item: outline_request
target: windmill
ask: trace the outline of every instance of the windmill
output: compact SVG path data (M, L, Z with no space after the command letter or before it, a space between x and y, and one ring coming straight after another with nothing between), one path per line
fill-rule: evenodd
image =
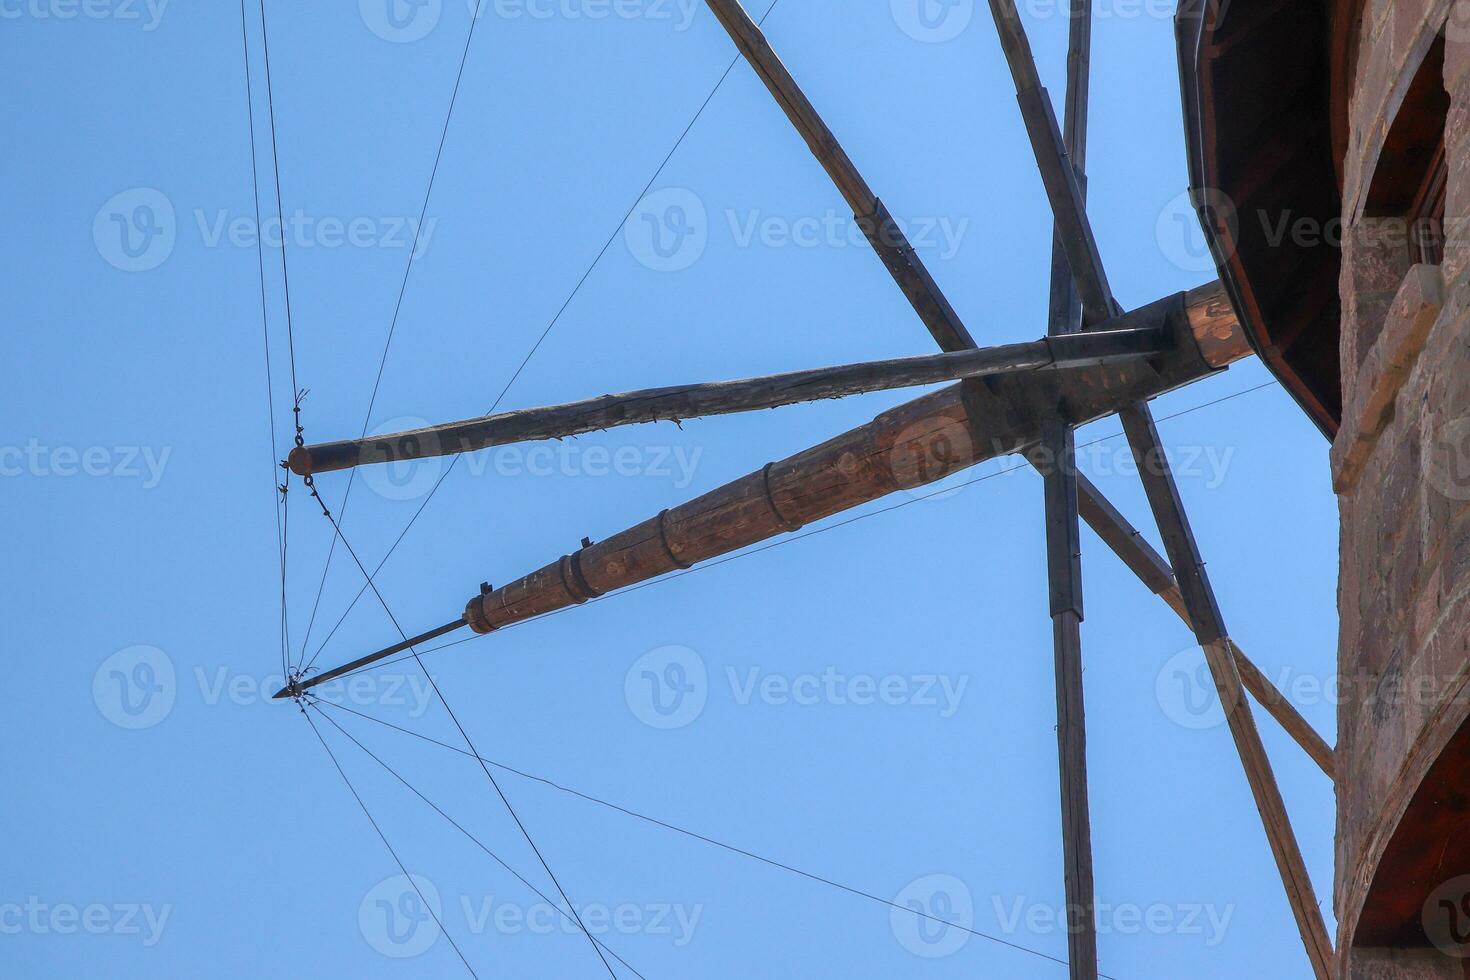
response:
M1126 312L1115 302L1086 211L1086 162L1092 13L1089 0L1070 0L1068 75L1060 122L1040 78L1014 0L988 0L1055 225L1046 334L1030 343L981 348L907 239L738 0L705 1L850 206L856 224L939 347L938 354L808 370L773 376L636 391L363 438L297 446L283 465L313 489L318 476L357 467L470 452L521 441L561 438L617 426L768 409L800 402L945 382L957 383L889 410L870 422L593 542L497 588L485 583L447 623L396 643L320 674L293 671L277 697L310 706L313 687L406 654L417 660L420 645L464 629L483 635L718 558L898 491L924 485L1002 455L1021 454L1043 475L1047 564L1055 662L1060 796L1071 977L1098 976L1082 671L1081 520L1085 521L1139 579L1189 625L1202 648L1315 977L1333 976L1333 951L1247 693L1332 777L1334 752L1230 637L1149 408L1150 399L1223 370L1252 351L1222 284L1212 283ZM1120 418L1167 555L1160 555L1075 465L1075 428L1113 414ZM1186 3L1179 23L1202 12Z

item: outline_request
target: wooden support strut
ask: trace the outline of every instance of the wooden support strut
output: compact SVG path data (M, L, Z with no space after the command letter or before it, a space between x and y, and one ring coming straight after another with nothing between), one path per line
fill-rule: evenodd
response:
M1041 448L1049 465L1042 469L1057 712L1057 738L1069 974L1075 980L1094 980L1098 975L1096 904L1089 796L1081 624L1084 618L1079 509L1074 429L1058 417L1044 426ZM1091 38L1091 0L1071 0L1065 135L1064 144L1080 188L1085 188L1086 127ZM1074 336L1081 325L1082 304L1069 270L1064 229L1057 223L1054 234L1048 333L1055 337Z
M1079 475L1079 504L1081 517L1138 578L1189 626L1192 622L1170 565L1087 478ZM1237 644L1229 640L1231 652L1245 688L1298 744L1330 779L1336 779L1334 750Z
M1311 965L1318 980L1330 980L1334 955L1299 848L1246 697L1225 629L1145 399L1141 399L1120 413L1166 546L1191 623L1207 659ZM1016 86L1021 108L1083 308L1083 323L1093 325L1110 318L1113 302L1076 176L1068 157L1048 98L1041 88L1027 38L1012 0L989 0Z
M562 438L618 426L667 420L673 421L773 408L808 401L839 398L859 393L927 385L1010 372L1073 368L1162 353L1173 340L1150 323L1133 328L1125 317L1107 330L983 349L838 366L741 380L677 386L606 395L578 402L510 412L390 434L298 447L286 460L292 472L303 476L351 468L359 465L442 456L524 441Z
M1196 639L1201 644L1284 885L1315 976L1320 980L1332 980L1334 952L1269 759L1257 731L1235 656L1236 649L1230 641L1183 507L1166 455L1161 451L1155 425L1143 406L1134 405L1120 413L1152 509L1159 526Z
M967 328L934 282L928 270L888 211L870 187L772 48L758 24L753 21L738 0L706 0L709 7L832 180L852 210L858 226L943 351L960 351L976 346Z
M1085 324L1095 325L1114 317L1116 309L1090 223L1086 219L1084 196L1078 169L1071 160L1068 145L1057 122L1049 94L1040 82L1030 46L1014 0L989 0L1004 53L1014 79L1021 112L1056 223L1056 236L1067 256L1078 291Z

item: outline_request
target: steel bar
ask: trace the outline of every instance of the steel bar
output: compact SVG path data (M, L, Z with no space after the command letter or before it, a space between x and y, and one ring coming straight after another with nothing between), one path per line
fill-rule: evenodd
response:
M943 351L958 351L976 347L971 335L882 201L870 188L829 128L771 47L759 25L753 21L738 0L707 0L708 6L826 171L854 213L854 220Z
M468 624L461 618L429 631L310 678L287 678L288 684L272 696L275 700L294 696L347 674L364 668L394 655L453 632Z
M1014 372L1075 368L1162 353L1174 339L1153 325L1133 327L1125 316L1112 329L996 347L839 366L733 381L677 386L615 394L573 403L517 411L403 432L294 448L287 460L291 470L300 475L318 474L368 464L442 456L529 440L557 439L618 426L664 420L680 421L701 417L768 409L802 402Z

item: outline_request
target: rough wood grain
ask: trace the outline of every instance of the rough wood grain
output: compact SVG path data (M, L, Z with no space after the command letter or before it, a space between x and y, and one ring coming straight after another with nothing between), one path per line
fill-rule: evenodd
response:
M618 426L667 420L674 421L757 410L881 390L921 386L1009 372L1071 368L1163 352L1177 339L1150 326L1132 327L1127 317L1119 319L1116 329L991 348L846 365L733 381L667 387L609 395L567 404L516 411L391 434L299 447L288 456L288 467L299 475L324 473L362 465L456 454L517 442L562 438Z
M1192 342L1182 295L1165 303L1177 312L1167 318L1181 342L1168 353L1143 361L1126 361L1058 372L1056 392L1043 392L1025 376L1005 374L979 379L976 392L963 395L958 384L896 407L870 423L751 474L560 559L489 594L475 596L468 605L465 620L482 633L590 599L743 548L902 489L915 489L985 460L1024 450L1040 440L1042 423L1060 410L1064 419L1077 426L1212 373ZM1250 351L1242 337L1238 350L1242 358Z

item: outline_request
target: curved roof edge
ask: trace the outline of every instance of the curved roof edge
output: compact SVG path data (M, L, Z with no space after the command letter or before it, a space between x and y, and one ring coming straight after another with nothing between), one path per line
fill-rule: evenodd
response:
M1342 91L1334 86L1335 66L1343 63L1332 25L1355 0L1181 0L1175 24L1192 199L1218 271L1257 354L1329 440L1335 435L1341 420L1339 249L1327 235L1297 236L1281 231L1297 227L1327 229L1341 216Z

